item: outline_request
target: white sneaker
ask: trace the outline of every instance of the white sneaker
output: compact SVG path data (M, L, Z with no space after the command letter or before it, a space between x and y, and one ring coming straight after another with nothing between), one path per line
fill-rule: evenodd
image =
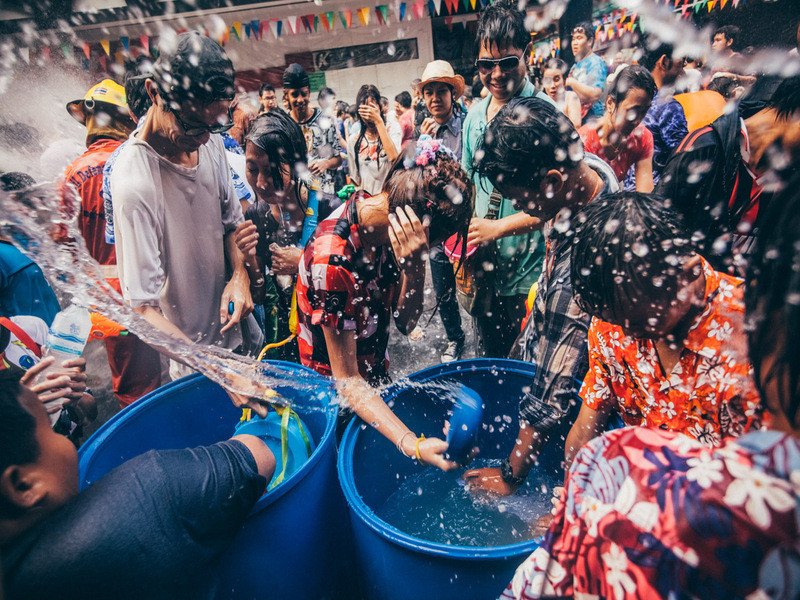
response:
M448 343L448 344L443 354L441 355L440 359L442 363L447 363L455 361L460 359L463 353L464 349L464 342L459 343L459 342L452 341Z

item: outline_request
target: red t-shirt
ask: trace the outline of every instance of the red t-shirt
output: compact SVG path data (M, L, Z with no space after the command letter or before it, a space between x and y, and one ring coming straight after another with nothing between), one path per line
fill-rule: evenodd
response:
M630 167L634 164L653 155L654 140L651 132L641 123L628 137L623 147L615 158L609 158L602 147L597 129L591 125L583 125L578 131L583 141L585 150L596 155L609 164L620 181L624 180Z
M409 109L399 117L398 121L402 132L402 145L413 138L414 128L414 109Z

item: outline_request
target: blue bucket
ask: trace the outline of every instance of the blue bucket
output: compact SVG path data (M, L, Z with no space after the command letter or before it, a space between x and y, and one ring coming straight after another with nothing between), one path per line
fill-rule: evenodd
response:
M286 385L276 388L283 397L303 403L295 406L316 446L312 456L280 485L268 492L256 503L250 516L230 547L211 571L207 596L242 600L268 598L332 598L349 596L346 579L352 561L348 541L351 535L342 497L336 482L335 433L337 407L330 404L334 391L330 380L302 366L275 361L286 375ZM241 415L241 410L234 407L222 388L200 375L193 375L162 387L118 414L97 431L80 450L80 485L85 488L128 459L152 449L170 449L212 444L230 438ZM302 377L318 385L316 397L291 385ZM317 410L309 410L308 405L316 405Z
M539 545L537 539L503 546L485 547L454 546L421 539L408 534L378 518L375 513L406 478L424 468L401 455L391 442L356 418L348 427L340 443L338 466L340 482L349 507L366 598L386 600L418 600L422 598L496 598L511 579L517 566ZM482 458L506 458L518 433L518 406L526 388L531 385L536 371L535 365L509 359L474 359L445 364L422 370L408 377L414 382L455 381L475 390L485 403L483 423L492 425L493 431L484 430L477 436ZM393 409L412 431L430 436L442 437L441 430L449 405L433 401L428 391L399 386L390 389L385 399L392 402ZM564 446L563 439L555 434L542 454L536 469L560 475Z

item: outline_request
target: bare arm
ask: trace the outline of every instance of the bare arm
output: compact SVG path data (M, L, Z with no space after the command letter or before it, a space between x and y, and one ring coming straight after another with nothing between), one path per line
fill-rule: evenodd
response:
M232 274L230 279L223 292L220 304L220 321L223 325L220 331L224 333L239 322L253 310L253 302L250 290L250 279L244 261L244 256L236 244L234 232L231 232L224 237L226 254ZM233 301L233 312L229 316L229 305Z
M636 192L648 193L652 192L654 188L653 169L652 156L637 162L635 165Z
M565 100L565 108L564 112L576 128L581 127L582 120L580 100L576 93L567 90Z
M565 84L572 89L579 97L582 102L586 104L592 103L598 100L602 95L604 89L591 85L583 84L573 77L568 77Z
M403 423L383 401L377 391L362 378L358 370L356 341L353 332L339 331L323 325L323 331L332 372L339 393L345 405L352 409L363 421L373 426L407 456L411 457L415 456L418 436ZM445 460L443 455L448 445L442 440L435 438L429 438L419 443L420 456L422 461L444 470L449 470L455 467L454 463Z
M610 408L603 407L598 410L593 409L585 404L582 404L577 418L567 436L565 444L565 470L569 471L570 466L576 454L583 446L602 432L608 420Z
M387 127L381 118L376 120L376 126L384 151L385 151L390 162L394 162L399 154L399 149L395 147L394 143L392 140Z
M189 338L175 325L164 316L159 308L151 305L144 305L133 308L136 312L157 329L175 338L188 344L195 343Z
M542 228L544 222L521 211L497 220L474 217L470 223L467 243L475 245L483 244L513 235L522 235Z
M407 205L403 207L398 207L395 212L389 214L389 236L395 257L402 271L400 295L395 310L397 314L395 324L402 333L406 335L414 328L423 309L423 295L426 267L425 260L428 250L428 239L427 228L418 218L411 207Z

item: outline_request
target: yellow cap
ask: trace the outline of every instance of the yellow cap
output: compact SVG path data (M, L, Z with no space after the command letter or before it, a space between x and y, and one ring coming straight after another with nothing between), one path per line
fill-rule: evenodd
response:
M85 125L87 116L86 109L91 110L95 102L102 102L116 106L123 109L128 109L124 87L110 79L106 79L88 89L83 99L75 100L68 103L66 107L71 116L81 123Z

